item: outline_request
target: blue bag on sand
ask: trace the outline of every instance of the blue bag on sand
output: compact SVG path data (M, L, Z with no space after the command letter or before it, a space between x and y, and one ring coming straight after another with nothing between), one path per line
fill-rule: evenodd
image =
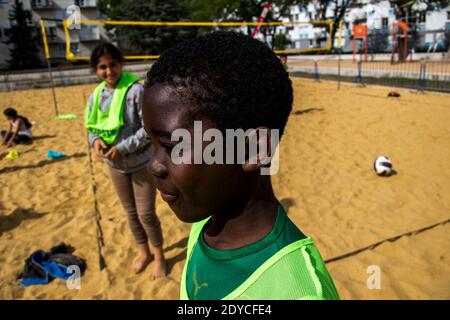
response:
M65 154L52 150L48 150L47 155L48 158L61 158L66 156Z
M22 278L20 282L21 286L25 286L43 284L48 284L49 280L48 275L42 263L47 257L47 255L43 250L38 250L31 255L26 261L25 266L25 271L18 277ZM21 276L26 275L26 278Z
M68 271L69 266L77 266L82 274L83 274L86 268L86 264L85 260L72 254L73 248L62 243L57 246L53 247L49 253L45 252L42 250L38 250L32 253L30 257L26 259L23 272L19 274L17 278L20 279L21 286L40 285L47 284L56 278L67 280L74 274Z

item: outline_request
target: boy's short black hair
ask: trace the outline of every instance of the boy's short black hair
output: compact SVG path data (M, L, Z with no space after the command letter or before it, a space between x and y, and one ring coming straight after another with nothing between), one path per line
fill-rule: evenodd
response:
M166 51L152 67L147 75L146 88L159 83L187 90L180 90L193 100L198 110L216 123L221 130L241 128L245 130L262 126L280 130L280 138L284 130L292 105L293 100L292 85L288 74L275 54L266 44L243 34L234 32L213 32L179 44Z
M90 64L93 69L97 68L98 61L99 61L101 57L107 54L111 56L111 58L112 58L120 63L123 63L124 61L123 53L117 47L110 43L106 42L104 42L95 47L91 54L90 60Z

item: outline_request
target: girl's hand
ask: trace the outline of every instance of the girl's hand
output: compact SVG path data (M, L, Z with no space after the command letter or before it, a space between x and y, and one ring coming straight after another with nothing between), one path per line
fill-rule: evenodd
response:
M120 153L114 145L105 155L104 153L104 157L109 159L115 161L119 160L121 158L121 154Z
M107 145L105 143L102 139L95 139L92 148L94 154L97 159L97 160L102 161L104 156L103 152L107 149Z

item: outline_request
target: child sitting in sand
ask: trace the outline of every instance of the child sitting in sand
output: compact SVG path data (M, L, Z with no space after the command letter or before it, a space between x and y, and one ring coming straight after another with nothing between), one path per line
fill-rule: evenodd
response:
M148 166L155 179L155 184L161 195L180 220L193 224L188 242L187 257L181 281L181 299L339 299L338 293L319 253L311 238L304 235L289 218L273 191L270 176L260 174L266 166L260 158L253 162L246 143L246 155L243 163L236 163L234 154L230 157L235 163L229 163L229 153L236 151L228 145L222 149L225 162L191 164L199 148L202 153L212 144L202 140L196 151L195 142L199 120L202 125L200 134L211 128L222 134L229 129L278 130L281 138L292 107L293 97L291 81L276 55L263 43L242 34L231 32L214 32L178 45L166 51L148 72L143 107L144 126L154 146L154 152ZM194 136L187 144L193 147L194 152L179 153L179 139L174 139L173 132L178 129ZM257 139L259 149L269 145L270 134ZM181 153L184 162L173 161Z
M11 108L6 108L3 112L9 122L9 126L8 130L2 130L1 135L3 139L2 144L10 147L14 144L21 144L30 143L32 140L32 134L31 129L32 125L26 117L19 115L15 109Z

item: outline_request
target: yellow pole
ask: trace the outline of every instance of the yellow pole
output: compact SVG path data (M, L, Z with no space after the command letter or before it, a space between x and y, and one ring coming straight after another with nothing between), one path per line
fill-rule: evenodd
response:
M154 26L226 26L230 27L237 26L273 26L286 25L309 24L322 24L332 21L330 20L312 21L308 22L304 21L280 22L214 22L184 22L176 21L178 22L162 21L124 21L102 20L80 20L80 23L87 24L96 24L119 25L131 25Z
M47 40L45 26L44 22L41 18L40 22L42 34L43 41L44 47L44 51L46 59L49 60L50 58L49 50Z
M339 23L339 28L338 43L338 48L341 49L342 45L342 28L343 22L342 19Z
M311 24L329 24L331 34L333 27L333 20L313 21L273 22L178 22L146 21L124 21L102 20L80 20L80 23L94 25L99 25L103 24L112 25L130 25L153 26L221 26L225 27L242 26L254 26L258 25L261 26L288 25ZM71 52L70 43L70 38L68 26L68 21L64 19L63 24L66 42L66 59L71 61L76 60L88 60L91 58L87 56L76 56ZM315 52L326 51L332 48L331 37L327 44L327 47L323 48L317 48L281 50L275 50L275 53L294 53ZM125 56L124 58L128 60L143 59L158 59L160 55L143 55L141 56Z
M329 33L330 31L330 36L329 43L327 49L330 50L331 50L331 49L333 45L331 37L331 35L333 31L333 23L330 19L329 24L330 29Z
M67 25L67 20L64 20L63 23L63 27L65 36L66 44L66 59L69 60L73 60L74 55L73 54L71 51L70 46L70 38L69 31Z

